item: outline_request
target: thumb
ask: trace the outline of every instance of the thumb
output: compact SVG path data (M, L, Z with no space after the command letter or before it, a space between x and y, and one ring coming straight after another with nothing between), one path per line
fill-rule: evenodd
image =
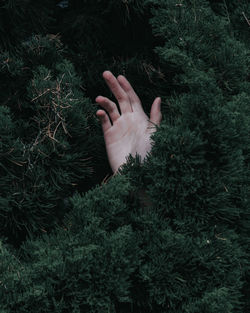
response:
M155 124L158 125L160 125L161 119L162 121L161 104L161 98L159 97L157 97L154 101L151 108L150 117L150 121Z

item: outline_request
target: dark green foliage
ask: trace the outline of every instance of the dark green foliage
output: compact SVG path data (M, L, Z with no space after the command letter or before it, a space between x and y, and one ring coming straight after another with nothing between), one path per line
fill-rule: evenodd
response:
M76 75L73 65L67 60L62 57L62 46L58 38L54 36L40 37L35 35L28 42L24 42L19 49L18 57L10 56L5 51L2 55L1 82L0 88L3 102L1 117L2 140L1 145L1 202L0 210L1 214L1 233L16 243L24 238L26 232L38 232L45 231L61 218L65 212L64 200L73 193L77 185L88 185L87 181L93 172L93 157L98 141L97 136L94 140L92 135L93 127L96 123L93 118L94 113L92 103L83 95L81 79Z
M38 0L34 1L30 0L0 0L0 47L7 48L11 50L15 50L17 44L34 33L46 34L50 25L54 22L53 13L55 2L54 0Z
M0 86L1 97L0 116L0 222L2 241L0 247L0 313L48 312L173 313L248 313L250 309L250 209L250 105L250 45L249 36L250 4L245 0L187 0L183 1L165 0L104 0L86 1L49 1L51 2L7 1L1 3L0 14L8 13L13 18L0 20ZM94 115L96 108L91 104L99 93L111 97L101 78L101 72L107 69L126 75L142 100L145 110L149 112L152 101L157 94L163 99L163 120L153 137L154 147L142 165L137 158L129 157L119 174L103 180L109 174L101 130ZM7 39L3 30L11 28L11 34Z
M5 301L13 303L7 312L12 312L16 310L20 312L29 312L34 309L38 312L64 312L65 310L79 312L86 310L90 312L98 312L104 310L115 311L115 302L128 302L130 295L129 289L131 285L130 276L135 270L137 265L140 251L136 242L136 233L132 232L132 227L123 223L118 227L114 227L111 232L112 217L115 222L117 216L121 217L129 212L123 203L129 191L129 184L124 185L124 179L119 178L103 188L104 190L99 189L91 191L81 200L80 195L75 195L72 201L76 211L66 221L65 225L53 235L45 237L41 240L28 242L23 249L30 254L29 262L24 265L26 269L19 277L17 281L13 280L17 269L7 272L3 277L2 283L7 286L8 293L5 293ZM111 211L99 213L95 209L107 209L107 204ZM19 289L19 296L15 299L16 294L12 292L15 288ZM123 194L119 195L121 188ZM0 299L4 298L3 292ZM117 199L120 195L121 199Z
M133 202L129 196L132 186L125 176L118 176L102 187L94 189L83 196L75 195L71 200L73 207L72 213L68 215L63 226L54 233L39 240L27 242L23 248L28 257L24 263L24 270L18 274L19 268L14 268L5 274L2 281L8 291L5 297L7 303L13 303L8 311L29 312L34 308L38 312L61 312L73 310L78 311L99 312L103 311L118 312L133 305L135 312L143 312L168 307L170 312L189 312L204 305L210 299L210 310L206 305L207 312L213 312L212 308L220 305L216 302L228 302L224 312L229 308L240 307L239 296L241 266L239 261L243 254L237 245L237 237L228 231L222 234L215 226L207 232L207 226L199 224L200 233L185 232L173 230L170 219L164 219L152 209L144 212L131 206Z

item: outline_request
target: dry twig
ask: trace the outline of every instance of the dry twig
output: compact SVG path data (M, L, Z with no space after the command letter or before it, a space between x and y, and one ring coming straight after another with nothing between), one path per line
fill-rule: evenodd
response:
M244 12L242 12L243 15L249 26L250 26L250 22L246 16Z

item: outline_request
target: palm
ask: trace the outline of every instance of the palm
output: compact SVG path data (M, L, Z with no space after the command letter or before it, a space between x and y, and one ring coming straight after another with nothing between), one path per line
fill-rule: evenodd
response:
M151 143L150 136L155 130L155 124L159 124L161 119L160 106L160 99L156 97L151 109L150 120L144 112L138 97L129 83L124 76L120 76L116 79L111 72L106 71L103 75L106 82L118 101L121 111L121 115L119 112L116 104L107 98L100 96L95 99L108 113L109 117L105 111L101 110L97 110L97 115L101 119L108 158L112 169L115 173L121 165L126 162L126 157L130 154L135 157L136 154L140 155L143 160L151 148Z
M126 161L126 157L131 153L134 157L137 152L143 159L145 157L146 153L150 148L150 132L148 128L149 125L147 116L142 115L137 112L123 113L118 120L114 122L113 126L104 132L104 137L106 145L107 154L112 168L118 168L120 164L124 163Z

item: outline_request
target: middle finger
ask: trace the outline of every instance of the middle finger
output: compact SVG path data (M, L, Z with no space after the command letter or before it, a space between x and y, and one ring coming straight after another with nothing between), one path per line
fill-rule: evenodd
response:
M115 76L109 71L105 71L103 74L103 78L104 78L107 84L111 91L114 95L118 102L120 107L121 113L132 112L131 106L129 98L127 94L120 85Z

